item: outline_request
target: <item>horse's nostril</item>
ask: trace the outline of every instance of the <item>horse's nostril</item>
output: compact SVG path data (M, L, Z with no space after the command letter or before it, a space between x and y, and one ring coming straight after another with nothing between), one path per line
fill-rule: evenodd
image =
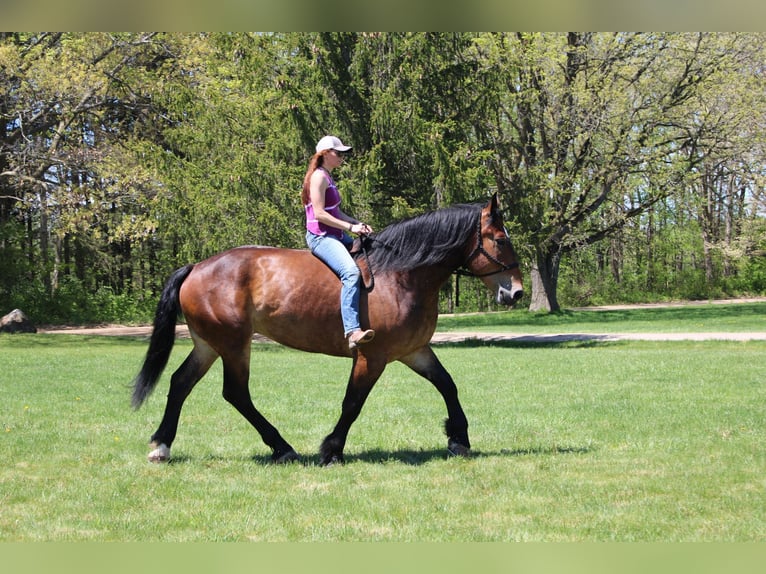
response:
M498 291L497 298L497 302L501 304L512 306L520 300L523 296L523 289L514 290L502 289L502 288Z

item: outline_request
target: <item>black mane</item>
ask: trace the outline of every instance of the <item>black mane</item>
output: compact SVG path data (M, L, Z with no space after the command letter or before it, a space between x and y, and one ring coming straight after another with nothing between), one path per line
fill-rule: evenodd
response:
M378 233L371 235L366 244L370 264L374 271L399 270L412 269L416 267L441 264L454 257L476 229L482 206L478 204L460 204L420 215L391 224Z

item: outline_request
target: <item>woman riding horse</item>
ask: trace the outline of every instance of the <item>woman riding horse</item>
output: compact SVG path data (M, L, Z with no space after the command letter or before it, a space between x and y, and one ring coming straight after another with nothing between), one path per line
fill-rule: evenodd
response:
M438 316L439 289L458 270L480 277L500 304L513 305L524 293L518 261L498 208L495 195L486 205L461 205L435 211L391 225L369 237L368 257L357 260L364 272L374 274L374 288L360 292L360 320L376 331L374 340L350 350L340 312L340 282L331 270L308 251L254 246L236 248L178 269L169 279L159 300L147 356L134 384L133 405L139 407L157 383L173 349L177 316L184 315L195 346L172 376L164 414L151 440L150 461L168 460L183 403L197 383L220 356L223 362L223 395L257 430L278 464L300 458L292 447L253 405L248 387L252 338L255 332L294 349L352 358L352 367L339 419L320 447L320 464L342 462L347 435L376 381L390 362L398 360L431 382L443 397L447 410L446 429L448 450L455 455L469 455L468 422L458 398L457 387L430 347Z
M349 252L353 241L346 231L358 234L372 234L372 227L345 214L340 208L341 197L330 173L342 164L346 153L351 150L351 146L344 145L336 136L324 136L316 146L316 153L312 157L303 183L302 200L306 214L306 242L312 253L328 265L341 280L340 305L345 334L350 349L371 341L375 333L372 329L361 330L359 315L359 298L361 278L359 269Z

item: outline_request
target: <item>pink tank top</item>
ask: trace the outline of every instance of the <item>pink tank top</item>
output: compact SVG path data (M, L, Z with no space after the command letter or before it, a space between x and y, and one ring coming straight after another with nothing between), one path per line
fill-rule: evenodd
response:
M312 204L310 203L305 206L306 214L306 226L307 230L316 235L327 235L341 239L343 235L343 230L323 224L316 220ZM340 210L341 198L336 185L329 173L320 167L327 180L328 184L325 193L325 211L335 217L340 218Z

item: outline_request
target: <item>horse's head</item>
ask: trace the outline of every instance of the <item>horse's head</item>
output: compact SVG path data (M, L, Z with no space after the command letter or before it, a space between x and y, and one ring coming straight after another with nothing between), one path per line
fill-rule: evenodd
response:
M490 290L494 292L498 303L508 305L513 305L523 297L523 284L518 259L498 208L497 194L495 194L486 206L482 209L475 238L469 245L467 249L472 249L464 265L468 270L469 274L479 277Z

